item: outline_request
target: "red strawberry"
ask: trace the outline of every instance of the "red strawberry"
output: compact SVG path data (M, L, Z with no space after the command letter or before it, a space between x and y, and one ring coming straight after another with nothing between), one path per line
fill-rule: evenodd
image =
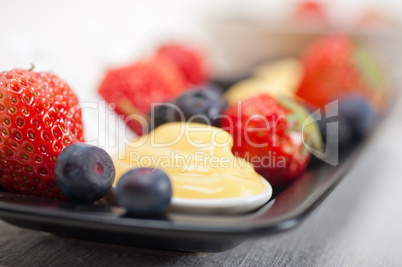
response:
M330 25L325 11L325 7L322 2L308 0L298 3L295 12L293 16L293 21L299 24L306 24L317 27L328 26Z
M77 98L66 83L53 74L41 72L37 72L15 69L10 71L0 73L0 163L2 167L0 171L0 184L3 189L12 192L50 198L65 199L56 185L54 175L54 169L57 158L63 148L74 142L84 141L82 121Z
M198 85L204 83L208 80L209 76L205 60L205 56L195 49L190 47L176 44L167 44L159 48L157 52L157 57L164 58L169 60L173 62L179 69L188 83L194 85Z
M232 105L227 110L224 115L226 117L222 121L222 128L228 131L233 135L234 143L232 150L234 154L247 160L253 164L257 172L263 176L275 187L279 187L288 183L294 179L304 171L310 159L310 152L305 148L304 143L317 148L321 146L321 141L319 132L317 126L310 127L302 132L302 125L308 114L304 109L291 99L281 99L277 100L265 94L262 94Z
M363 13L359 19L358 18L357 24L356 26L360 28L383 28L392 27L394 26L394 22L389 18L377 10L373 9L368 9L363 12Z
M322 107L334 100L338 99L341 95L354 94L358 94L377 102L381 102L383 95L383 89L386 83L378 66L364 47L350 38L343 35L333 35L320 38L311 44L305 52L302 57L305 73L297 93L298 96L304 99L309 103L318 107Z
M111 70L107 73L99 89L99 94L109 103L114 103L116 106L115 110L117 113L125 116L127 125L136 133L140 135L145 133L147 129L147 125L139 120L150 122L148 116L152 103L164 102L172 100L182 92L187 87L181 74L175 66L169 61L162 59L155 58L147 61L144 60L129 66ZM139 115L141 119L130 119L129 115Z

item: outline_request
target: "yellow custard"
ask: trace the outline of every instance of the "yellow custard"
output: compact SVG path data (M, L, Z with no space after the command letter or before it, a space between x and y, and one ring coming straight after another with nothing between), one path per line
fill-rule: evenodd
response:
M124 153L114 159L117 180L129 169L138 167L161 168L168 174L171 179L174 197L205 199L240 197L256 195L262 193L266 188L263 182L263 177L256 173L252 165L243 159L234 156L231 151L233 141L231 135L222 129L198 123L175 122L162 125L153 131L134 140L126 145Z

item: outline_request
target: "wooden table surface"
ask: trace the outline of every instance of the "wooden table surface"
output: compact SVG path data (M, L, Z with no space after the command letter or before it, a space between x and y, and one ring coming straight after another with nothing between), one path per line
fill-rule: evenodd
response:
M392 112L382 124L369 148L364 153L344 180L319 208L296 229L279 235L250 240L229 251L215 254L193 254L143 249L63 238L46 233L22 229L0 222L0 265L9 266L148 266L156 265L169 266L190 266L194 265L217 266L270 266L402 266L402 124L400 120L402 116L402 102L399 98Z

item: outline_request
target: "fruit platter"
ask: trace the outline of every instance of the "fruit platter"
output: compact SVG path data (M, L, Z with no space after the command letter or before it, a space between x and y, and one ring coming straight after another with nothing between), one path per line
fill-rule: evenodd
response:
M82 104L68 84L54 73L44 72L34 68L6 70L0 74L0 219L13 225L74 238L142 247L193 252L218 252L231 249L247 239L280 233L298 226L333 190L367 144L370 137L390 105L391 83L381 65L362 39L348 34L332 33L313 37L299 54L270 59L253 67L247 77L223 79L209 68L207 54L202 49L181 43L164 43L152 53L128 65L108 69L95 90L111 112L133 136L113 146L91 144L83 137L86 129L82 119Z

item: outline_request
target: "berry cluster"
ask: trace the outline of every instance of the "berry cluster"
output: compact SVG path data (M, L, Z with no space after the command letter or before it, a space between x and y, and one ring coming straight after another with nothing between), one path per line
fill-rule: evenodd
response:
M131 65L107 71L98 93L109 103L115 104L117 113L128 118L134 114L141 116L144 120L126 120L127 125L139 136L163 124L180 121L203 123L222 128L233 136L233 154L250 162L258 173L268 180L276 189L289 184L304 172L314 151L323 151L323 143L335 143L329 137L327 125L334 120L323 113L327 105L338 99L336 119L339 126L336 143L342 149L354 140L361 139L371 130L377 119L378 108L384 103L386 82L378 66L363 46L348 36L334 35L320 38L311 44L300 59L285 59L258 67L250 79L237 83L225 91L210 81L205 56L194 48L175 44L161 46L151 58L143 59ZM111 157L101 148L84 144L83 128L78 100L68 85L54 74L15 69L0 74L0 186L7 191L43 197L80 202L91 202L101 199L111 190L115 177L115 168ZM132 213L138 215L148 215L162 212L169 204L172 197L172 186L169 177L160 169L137 168L129 171L120 178L115 189L118 203Z

